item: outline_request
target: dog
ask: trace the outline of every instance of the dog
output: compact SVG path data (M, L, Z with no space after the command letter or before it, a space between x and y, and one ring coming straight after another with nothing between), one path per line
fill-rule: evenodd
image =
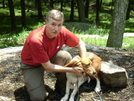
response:
M65 97L62 97L60 101L67 101L69 97L69 99L69 101L74 101L74 98L80 86L86 81L90 82L91 79L96 79L96 85L95 90L96 92L100 92L101 91L100 82L99 74L101 66L102 59L98 56L95 54L87 52L86 55L88 57L84 58L80 58L79 56L76 56L72 59L73 60L64 66L69 67L79 67L83 68L84 71L86 75L75 75L77 74L67 72L66 75L67 79L66 86L66 92L64 96ZM70 88L70 87L72 83L75 85L75 86L70 96L70 99L69 96Z

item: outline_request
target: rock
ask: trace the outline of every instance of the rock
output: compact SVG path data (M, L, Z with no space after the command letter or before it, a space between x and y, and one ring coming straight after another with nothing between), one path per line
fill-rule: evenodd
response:
M15 101L15 100L8 97L2 96L0 96L0 101Z
M19 46L17 47L7 47L9 48L0 49L0 55L7 54L13 53L11 54L16 53L22 52L21 51L23 47L24 46Z
M100 77L101 81L107 86L112 87L126 87L128 83L127 84L128 79L128 75L125 69L116 65L112 64L114 63L104 62L103 60L101 68Z

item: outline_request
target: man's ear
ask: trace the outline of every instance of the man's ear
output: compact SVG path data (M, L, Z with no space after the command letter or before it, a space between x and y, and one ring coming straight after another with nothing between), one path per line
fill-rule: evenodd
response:
M48 22L48 20L45 20L45 24L49 23Z

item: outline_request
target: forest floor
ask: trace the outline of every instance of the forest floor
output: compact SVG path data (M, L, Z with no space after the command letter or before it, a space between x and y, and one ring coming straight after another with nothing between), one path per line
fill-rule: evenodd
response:
M16 47L12 48L0 49L0 101L30 101L29 96L27 92L26 88L24 85L24 80L21 72L19 68L20 66L20 49L23 47L15 48ZM106 54L110 55L108 56L113 55L115 55L119 57L115 59L114 63L124 68L125 68L128 73L128 84L126 87L122 88L111 88L106 86L102 84L101 85L102 90L100 94L99 92L99 95L96 94L93 89L89 89L85 88L82 86L80 88L78 96L80 97L79 101L134 101L134 50L132 49L126 49L122 50L118 49L114 51L119 51L119 53L113 54L112 53L112 51ZM50 72L46 71L44 76L45 84L46 88L49 93L49 96L47 101L60 101L60 99L62 96L54 91L54 86L56 79L53 72ZM94 81L90 81L92 82L88 85L93 88ZM14 53L13 50L16 50ZM101 53L100 57L102 55ZM120 58L121 55L122 58Z

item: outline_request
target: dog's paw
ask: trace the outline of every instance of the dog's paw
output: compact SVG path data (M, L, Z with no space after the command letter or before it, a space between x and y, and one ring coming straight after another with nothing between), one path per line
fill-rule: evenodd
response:
M69 101L73 101L75 100L70 98Z
M60 101L67 101L68 98L67 97L63 97L63 99L62 97Z
M97 92L100 92L101 90L101 88L95 88L96 93Z
M75 101L74 98L74 96L70 96L70 97L69 101Z

